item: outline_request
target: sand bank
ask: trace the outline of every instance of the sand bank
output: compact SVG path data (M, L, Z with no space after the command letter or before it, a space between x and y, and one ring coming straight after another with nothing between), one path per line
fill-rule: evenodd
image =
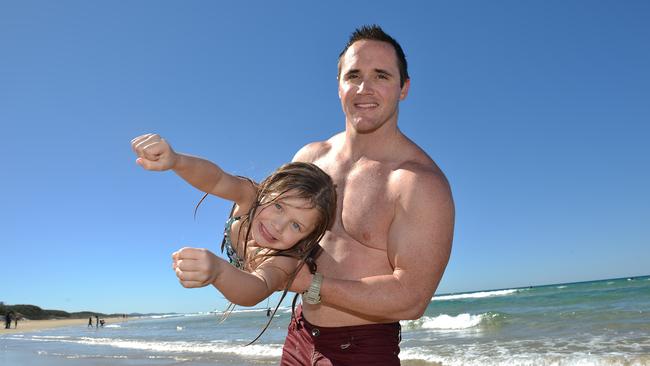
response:
M14 323L11 324L11 329L4 329L4 321L0 322L0 334L17 333L31 332L45 329L69 326L74 326L87 327L88 323L88 318L83 319L64 319L42 320L31 320L23 319L18 322L18 327L14 329ZM121 323L128 320L121 317L116 317L114 318L103 318L105 321L105 325ZM95 326L95 318L93 318L93 326Z

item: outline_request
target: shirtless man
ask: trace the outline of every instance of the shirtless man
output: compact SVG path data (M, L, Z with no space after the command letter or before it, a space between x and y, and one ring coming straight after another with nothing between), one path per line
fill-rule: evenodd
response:
M417 319L423 315L440 281L449 258L453 236L454 206L449 185L443 173L426 153L399 130L397 123L399 101L406 99L410 84L405 56L398 43L375 25L356 30L339 58L338 92L346 118L345 130L326 141L308 144L297 153L293 160L315 163L332 177L338 190L337 217L332 228L321 241L323 251L317 260L318 269L315 276L303 269L291 289L302 294L303 304L292 321L283 350L282 365L399 365L400 320Z

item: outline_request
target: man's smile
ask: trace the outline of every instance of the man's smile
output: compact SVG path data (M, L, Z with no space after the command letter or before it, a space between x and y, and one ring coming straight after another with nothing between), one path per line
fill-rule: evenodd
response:
M379 106L377 103L355 103L354 106L361 109L368 109L375 108Z

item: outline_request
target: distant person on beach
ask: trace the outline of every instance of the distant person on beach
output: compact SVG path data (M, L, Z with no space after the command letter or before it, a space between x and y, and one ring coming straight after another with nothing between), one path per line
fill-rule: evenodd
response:
M338 192L337 215L332 227L320 242L324 252L317 258L317 274L301 271L290 289L302 294L302 302L291 322L282 355L281 365L399 365L400 320L417 319L423 315L441 279L450 255L454 223L454 205L448 181L441 170L424 151L400 131L398 124L399 102L407 97L410 84L405 55L400 45L378 26L364 26L354 31L339 57L338 70L338 93L345 116L345 130L327 140L306 145L295 155L294 160L316 164L332 177Z
M90 318L89 316L89 320L87 328L88 327L93 327L92 319L92 315Z
M96 328L99 328L99 319L98 315L95 316L96 322Z
M17 315L15 315L14 320L15 329L17 329L19 318L19 316Z
M12 318L11 316L11 312L7 312L5 315L5 329L10 329L11 322Z
M191 288L213 285L232 303L245 306L253 306L269 296L275 291L284 290L284 296L295 275L305 262L313 268L313 260L319 249L318 243L333 220L336 202L336 192L330 177L314 164L298 162L283 165L258 184L247 178L230 175L213 163L198 157L176 153L164 139L154 133L136 137L132 142L132 146L138 157L136 161L145 169L156 171L172 170L190 184L202 191L235 202L230 216L226 223L221 249L227 253L230 264L206 249L184 247L173 254L173 267L182 285Z

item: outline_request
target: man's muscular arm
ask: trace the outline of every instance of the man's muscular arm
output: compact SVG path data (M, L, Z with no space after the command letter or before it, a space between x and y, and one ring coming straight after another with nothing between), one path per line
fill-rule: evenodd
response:
M354 280L344 280L325 277L321 287L321 302L373 317L396 320L415 319L421 317L430 301L442 277L450 255L454 221L454 206L447 180L440 174L431 172L417 173L406 171L397 176L400 194L396 204L394 219L389 229L387 255L394 269L392 274L375 276Z

